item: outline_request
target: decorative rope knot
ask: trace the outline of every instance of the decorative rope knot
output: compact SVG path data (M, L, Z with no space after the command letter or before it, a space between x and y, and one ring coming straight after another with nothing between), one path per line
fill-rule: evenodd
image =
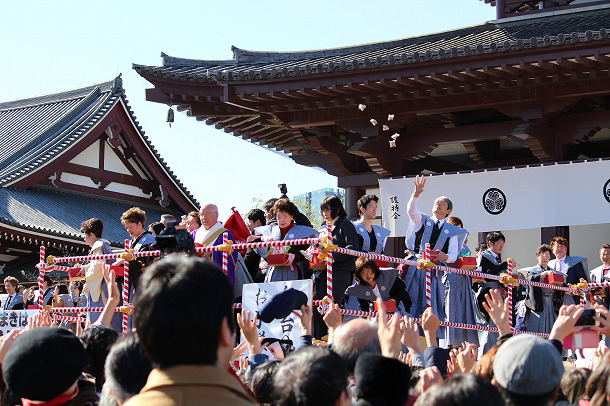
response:
M503 278L499 282L504 285L507 286L511 286L511 287L519 285L519 283L517 279L516 279L511 275L504 273L499 274Z
M418 261L417 269L420 270L430 269L436 266L436 265L434 262L428 261L425 260L420 258Z
M130 261L134 260L134 258L133 254L134 250L132 249L128 249L130 250L126 250L122 253L121 254L121 259L128 261Z

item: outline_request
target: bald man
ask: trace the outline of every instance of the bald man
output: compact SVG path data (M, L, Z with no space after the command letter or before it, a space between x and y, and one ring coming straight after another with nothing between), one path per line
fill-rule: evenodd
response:
M226 230L228 234L228 239L234 242L234 238L230 231L224 228L218 220L218 209L216 205L212 203L207 203L199 210L199 216L202 225L197 231L195 237L195 247L217 246L223 243L223 234ZM238 259L238 252L234 251L230 256L228 263L227 275L232 286L235 284L235 265ZM217 266L222 269L222 251L216 251L216 252L204 254L204 257L209 259Z

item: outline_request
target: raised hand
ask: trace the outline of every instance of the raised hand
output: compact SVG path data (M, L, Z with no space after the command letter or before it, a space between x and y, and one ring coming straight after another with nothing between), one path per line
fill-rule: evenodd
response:
M486 301L482 303L484 308L487 311L491 318L498 328L500 336L503 336L512 332L511 326L509 320L509 311L510 313L508 299L502 299L502 295L498 289L492 289L485 296Z
M549 339L555 339L561 341L574 331L574 326L585 309L581 306L577 305L570 305L568 306L564 305L560 308L558 316L552 328Z
M593 328L601 334L608 336L610 336L610 312L604 306L600 305L595 305L596 313L594 318L597 322Z
M4 363L4 359L8 351L11 347L17 337L22 334L25 330L18 328L12 330L5 335L0 338L0 365Z
M403 345L409 349L409 353L413 352L417 353L421 352L419 341L419 331L417 323L415 323L413 319L408 316L403 316L403 321L404 329L402 335L401 341Z
M395 313L389 321L388 320L384 304L381 298L377 298L378 314L378 335L382 353L383 356L390 358L398 358L401 351L401 318Z
M329 329L329 330L333 329L333 330L337 328L342 322L342 316L340 312L339 305L337 304L331 303L328 310L324 316L323 315L323 320Z
M436 366L425 368L425 369L421 371L420 375L420 379L417 386L420 394L424 393L429 387L438 382L442 382L443 380L442 376L441 376L440 372Z
M417 176L415 177L413 183L414 181L415 190L414 188L413 196L417 198L424 190L426 179L422 174L421 176Z
M307 305L303 305L301 308L301 314L294 312L299 318L302 335L307 335L312 336L312 322L313 312L311 307Z
M458 363L457 357L459 349L455 348L454 348L450 351L449 355L449 359L447 361L447 369L450 375L454 375L462 372Z
M46 327L51 326L52 322L51 320L50 313L45 311L41 311L28 318L27 329L39 327Z
M243 355L243 354L247 348L247 344L245 340L242 340L234 349L231 358L230 362L231 364L234 360Z
M248 346L248 349L250 356L261 353L262 349L259 340L258 332L257 327L257 316L250 311L242 309L241 313L237 313L237 321L241 331L242 336L245 340Z
M472 370L477 359L477 349L476 345L464 342L461 349L457 355L457 362L462 373L470 373Z
M427 346L432 347L437 346L436 337L436 333L440 325L440 321L438 317L434 314L431 307L428 307L424 312L422 316L422 328L424 331L425 339L426 337Z

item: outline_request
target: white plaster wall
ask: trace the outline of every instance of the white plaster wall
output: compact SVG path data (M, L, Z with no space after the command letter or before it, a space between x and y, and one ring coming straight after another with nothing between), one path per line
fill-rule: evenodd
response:
M93 182L90 177L68 173L62 173L60 181L67 183L79 185L95 188L98 188L98 185Z
M540 245L540 240L541 232L539 228L533 229L518 230L506 231L502 231L506 238L506 242L503 250L502 257L503 260L510 258L513 258L517 263L519 268L532 266L537 263L536 255L536 251ZM473 239L477 239L476 235Z
M105 142L105 148L104 159L105 157L104 165L104 169L107 170L123 174L132 175L129 171L118 157L109 144Z
M99 140L98 140L79 154L75 158L70 161L70 163L77 164L89 167L95 168L99 168Z
M142 190L134 186L111 182L104 190L121 193L137 197L151 198L149 195L143 193Z
M592 225L570 226L569 233L570 255L581 256L588 258L589 271L602 264L599 258L599 249L603 243L610 243L610 224L596 224Z

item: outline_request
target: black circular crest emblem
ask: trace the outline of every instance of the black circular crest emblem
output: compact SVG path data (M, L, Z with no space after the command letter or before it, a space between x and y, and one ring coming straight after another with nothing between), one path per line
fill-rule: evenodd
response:
M610 203L610 179L608 179L604 186L603 191L605 199Z
M496 215L502 213L505 208L507 204L507 199L504 193L500 189L494 188L489 188L483 195L483 204L484 208L489 214Z

